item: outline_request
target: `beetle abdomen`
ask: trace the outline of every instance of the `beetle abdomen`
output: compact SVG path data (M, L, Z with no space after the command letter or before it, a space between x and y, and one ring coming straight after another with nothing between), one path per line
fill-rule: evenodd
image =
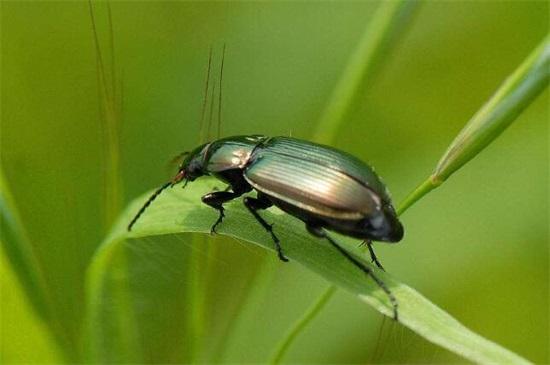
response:
M319 165L325 166L345 174L371 189L386 202L390 202L390 197L385 185L380 178L369 165L352 155L340 150L331 147L289 137L274 137L269 139L262 144L262 152L265 151L279 155L289 155L303 159Z
M312 161L299 154L291 155L274 150L268 146L264 145L254 153L248 166L244 172L244 177L253 188L268 195L312 213L332 218L356 220L375 213L381 205L380 198L369 188L356 179L334 168L322 164L317 161Z

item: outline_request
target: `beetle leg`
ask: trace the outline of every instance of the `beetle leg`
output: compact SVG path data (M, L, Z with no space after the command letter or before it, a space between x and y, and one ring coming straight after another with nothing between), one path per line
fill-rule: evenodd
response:
M313 235L320 238L324 238L328 240L342 255L360 269L367 275L371 277L381 289L385 292L389 299L392 305L393 309L393 314L394 320L398 321L398 303L394 295L382 280L376 276L374 272L367 266L363 264L344 249L324 231L322 227L317 226L309 224L306 225L307 230Z
M259 214L257 210L270 208L274 204L262 195L258 194L258 198L246 197L244 199L244 204L253 215L256 219L271 235L276 247L278 254L279 259L285 262L289 261L283 253L280 245L280 241L273 231L272 224L267 223Z
M216 192L212 192L205 195L201 198L202 202L218 210L219 214L218 218L211 228L211 233L216 233L216 229L217 225L221 223L225 217L223 204L238 197L243 194L238 192L224 191L218 191Z
M385 271L385 270L378 259L376 255L372 246L372 241L370 240L363 240L359 245L359 247L364 246L364 245L368 247L369 253L371 257L371 263L375 263L381 270Z
M381 270L385 271L385 270L378 259L376 255L372 246L372 241L368 240L364 242L367 246L371 257L371 262L376 264Z

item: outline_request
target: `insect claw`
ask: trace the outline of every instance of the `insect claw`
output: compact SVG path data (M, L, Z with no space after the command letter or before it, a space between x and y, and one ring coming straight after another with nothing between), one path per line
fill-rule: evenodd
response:
M281 261L285 262L289 262L289 259L285 256L284 255L282 252L278 252L278 256Z

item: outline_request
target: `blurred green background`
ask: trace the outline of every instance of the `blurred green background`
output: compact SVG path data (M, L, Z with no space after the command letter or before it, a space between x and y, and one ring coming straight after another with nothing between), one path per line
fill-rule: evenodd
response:
M112 2L117 77L124 87L120 147L124 203L167 180L173 172L167 163L173 155L197 145L205 68L211 43L217 53L226 42L223 106L223 134L289 135L309 139L339 76L379 3L375 2L258 3L250 2ZM1 257L2 303L0 360L4 363L78 361L85 359L88 338L84 272L108 228L104 223L105 142L99 110L95 46L87 2L2 2L1 7L1 164L43 274L59 320L56 329L34 312L4 250ZM473 330L535 362L549 363L548 266L549 223L548 94L546 90L493 145L403 216L407 236L399 245L376 245L377 252L388 271L429 298ZM371 163L386 181L397 203L425 177L464 124L548 32L549 10L548 2L423 2L389 56L384 59L333 144ZM105 358L120 362L265 362L279 339L328 284L295 263L280 265L272 253L222 237L213 238L216 265L206 287L206 298L198 307L189 301L193 272L183 265L192 251L203 257L210 255L205 238L188 236L153 238L136 245L128 244L110 274L120 279L105 299L115 311L130 300L134 313L110 324L113 338L131 332L138 336L114 349L111 338L100 339ZM460 357L431 345L402 327L386 323L381 331L381 316L346 292L340 292L293 346L284 361L328 363L465 362ZM108 17L105 3L97 3L95 13L104 58L109 59ZM200 340L189 338L196 315L206 319ZM262 265L276 265L271 276L263 277ZM201 349L199 357L191 355L190 344ZM259 275L265 287L252 284Z

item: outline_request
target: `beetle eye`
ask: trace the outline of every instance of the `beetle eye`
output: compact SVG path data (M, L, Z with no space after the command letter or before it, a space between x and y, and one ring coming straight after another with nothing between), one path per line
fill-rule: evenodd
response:
M172 185L174 185L181 181L185 178L185 170L181 169L177 174L172 180Z

